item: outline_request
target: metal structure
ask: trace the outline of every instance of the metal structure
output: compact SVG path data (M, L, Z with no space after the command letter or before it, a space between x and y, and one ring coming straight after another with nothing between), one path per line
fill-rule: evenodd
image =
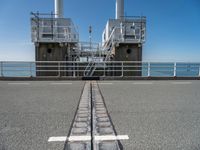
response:
M77 48L79 52L79 57L81 60L79 61L93 61L97 60L97 58L101 59L102 61L104 56L105 58L105 52L102 51L102 49L101 44L92 42L79 42Z
M31 13L31 29L32 41L35 45L35 60L38 61L76 61L80 58L78 58L79 50L77 49L79 41L79 36L78 31L70 18L64 18L63 0L54 0L55 4L55 9L54 13L48 14L43 14L38 12L36 13ZM50 72L38 72L37 71L36 76L45 76L54 75L54 73ZM39 68L36 69L40 69L40 66ZM47 66L46 69L48 68Z
M131 17L124 16L124 0L116 0L116 18L114 19L109 19L103 32L102 37L102 42L103 50L108 51L106 56L105 61L142 61L142 47L145 41L146 29L146 17L142 16L138 17L139 16Z
M79 42L79 35L75 26L70 18L54 18L54 14L48 14L32 13L31 22L31 28L32 42L37 43L75 43Z
M70 18L64 18L63 9L63 0L55 0L55 12L50 14L42 14L38 12L36 13L30 13L32 14L31 21L31 25L32 41L35 45L35 57L36 61L77 61L78 59L79 50L77 49L79 41L79 35L77 30L75 26ZM43 76L56 75L52 72L38 72L37 71L36 76ZM36 69L40 69L40 66L39 68ZM48 68L47 66L46 69Z
M123 20L119 20L111 19L107 22L106 27L103 33L102 42L103 40L103 46L107 47L111 44L118 44L122 43L131 44L142 44L145 42L146 26L146 17L142 16L140 17L136 17L124 18Z
M85 68L82 76L101 76L101 74L98 74L97 70L101 70L102 67L105 67L105 64L99 64L105 61L142 61L142 45L145 41L146 23L146 17L124 17L124 0L116 0L116 19L110 19L108 22L104 31L102 40L103 44L100 45L92 42L92 26L89 27L89 43L79 42L79 35L78 31L70 18L64 18L63 7L63 0L55 0L55 12L50 14L32 13L31 22L31 27L32 41L35 45L36 57L36 62L40 61L49 62L53 62L57 61L62 62L68 62L64 65L69 65L69 67L66 66L67 70L72 70L71 61L75 63L78 61L88 62ZM50 70L49 72L36 72L36 76L54 76L57 74L51 71L47 62L45 70ZM72 73L61 71L60 76L70 76L74 73ZM137 73L129 72L131 76L140 76L142 73L137 71ZM41 66L36 66L36 70L41 70ZM133 68L134 70L138 70L138 68ZM117 70L115 76L118 76ZM60 70L58 67L56 70Z
M55 0L55 18L63 18L64 14L63 9L63 0Z
M124 15L124 0L116 0L116 19L123 19Z
M132 77L135 75L130 75L130 72L137 75L137 72L142 72L142 75L139 77L196 77L200 77L200 62L186 63L188 62L136 62L116 61L118 62L113 61L105 62L106 61L98 62L93 62L67 61L69 62L63 61L46 61L48 62L40 61L35 62L0 62L0 76L3 77L17 77L15 76L22 77L35 77L38 72L42 72L48 74L44 77L52 77L51 74L52 72L54 77L88 77L92 76L113 77ZM88 69L92 67L94 69Z

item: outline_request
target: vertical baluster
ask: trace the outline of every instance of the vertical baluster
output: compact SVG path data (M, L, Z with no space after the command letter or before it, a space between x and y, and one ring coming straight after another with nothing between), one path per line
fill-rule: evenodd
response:
M152 76L151 75L151 64L152 63L148 62L148 77Z
M199 65L199 78L200 76L200 63Z
M61 71L60 62L58 62L58 77L61 77Z
M73 77L76 77L75 67L75 63L73 61Z
M106 62L104 60L104 75L103 75L105 78L106 74Z
M176 77L177 64L175 61L174 66L174 77Z
M124 74L124 63L122 61L121 65L122 69L122 75L121 75L123 78Z
M1 77L3 77L3 62L0 63L1 67Z
M29 65L30 67L30 77L32 77L32 63L31 61Z

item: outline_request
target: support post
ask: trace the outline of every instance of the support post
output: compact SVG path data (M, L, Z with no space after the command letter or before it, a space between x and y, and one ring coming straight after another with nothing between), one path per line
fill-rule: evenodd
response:
M80 69L79 68L79 63L77 61L77 67L76 68L78 78L80 73L79 72Z
M75 64L73 61L73 77L76 77Z
M61 71L60 62L58 62L58 77L61 77Z
M121 75L123 78L124 74L124 63L122 61L121 65L122 69L122 73Z
M106 74L106 69L105 71L106 67L106 64L104 60L104 75L103 75L105 78Z
M152 63L148 62L148 77L152 76L151 75L151 64Z
M3 62L0 63L1 69L1 77L3 77Z
M32 62L30 62L30 77L32 77Z
M174 76L175 78L177 74L176 73L177 67L177 63L175 61L174 66Z
M200 76L200 63L199 65L199 78Z

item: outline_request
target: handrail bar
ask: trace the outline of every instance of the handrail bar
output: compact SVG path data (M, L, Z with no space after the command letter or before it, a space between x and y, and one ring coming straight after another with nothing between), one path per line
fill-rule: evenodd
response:
M13 76L51 76L51 75L59 77L68 76L74 76L72 77L81 76L109 76L107 77L115 76L119 76L123 77L128 76L138 76L142 77L146 76L150 77L159 76L175 76L173 77L179 76L183 76L200 77L200 62L155 62L130 61L96 61L94 60L89 62L73 61L0 61L0 77Z
M0 61L0 62L9 63L59 63L57 62L64 63L89 63L86 61ZM169 63L174 64L174 62L169 62L171 61L167 62L158 62L154 61L156 62L152 61L103 61L102 63L121 63L119 62L128 63L148 63L150 62L151 64L154 63L165 64ZM178 61L175 63L180 64L191 64L200 65L200 62L178 62Z

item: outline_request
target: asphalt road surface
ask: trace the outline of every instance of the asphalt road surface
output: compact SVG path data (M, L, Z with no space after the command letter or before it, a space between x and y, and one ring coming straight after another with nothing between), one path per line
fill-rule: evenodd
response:
M118 135L128 135L130 139L121 141L125 150L200 150L200 81L98 81L99 85L103 95L104 99ZM84 81L49 81L43 82L37 81L33 82L21 81L17 82L9 81L0 81L0 150L63 150L64 146L64 142L48 142L48 137L59 136L67 136L74 117L84 83Z
M65 136L67 135L77 107L84 82L73 82L73 84L67 83L62 83L60 84L49 82L0 82L0 150L63 150L64 146L64 142L60 142L48 143L48 138L52 136Z
M111 82L107 81L100 84L101 90L104 96L109 111L118 134L128 134L130 139L122 142L125 150L200 150L200 81L140 81L134 82L130 81L126 82Z

